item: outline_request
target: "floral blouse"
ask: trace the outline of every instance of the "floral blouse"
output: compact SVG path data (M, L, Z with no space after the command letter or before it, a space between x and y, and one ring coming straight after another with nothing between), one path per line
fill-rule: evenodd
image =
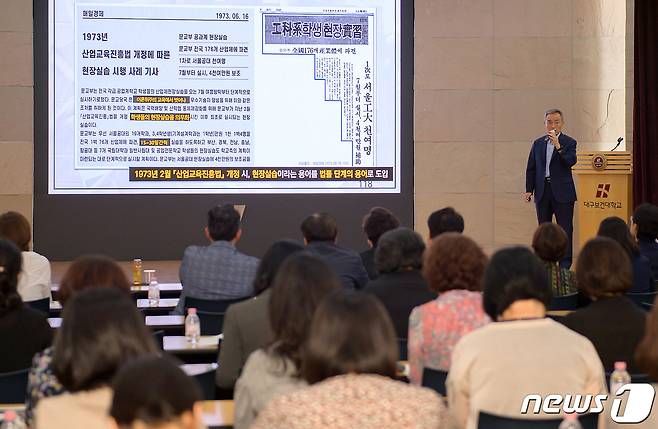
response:
M38 401L44 398L55 396L65 393L65 390L53 373L52 364L54 351L53 347L49 347L42 352L35 355L29 375L28 380L27 394L25 416L26 414L26 422L29 427L34 427L34 414Z
M409 374L410 381L415 384L421 384L424 367L447 371L450 366L452 350L458 341L465 335L478 328L487 324L490 320L483 310L481 293L464 290L450 290L439 295L437 299L415 308L410 315L408 344Z
M332 377L309 387L273 399L258 416L251 429L356 429L445 429L451 420L440 396L428 389L413 386L378 375L368 374L348 374Z

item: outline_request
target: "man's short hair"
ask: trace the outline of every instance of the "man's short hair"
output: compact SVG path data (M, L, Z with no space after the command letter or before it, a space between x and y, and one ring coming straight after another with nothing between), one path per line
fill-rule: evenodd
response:
M397 217L388 209L381 207L373 207L364 217L362 225L364 231L366 235L371 242L373 246L376 246L380 237L386 232L396 228L400 226L400 223Z
M403 227L400 227L395 229L388 231L381 236L376 250L374 259L377 269L380 274L394 272L409 269L418 269L422 268L423 254L425 247L424 241L420 235L411 229Z
M307 242L320 241L335 241L338 232L336 220L332 216L324 212L319 213L315 213L307 217L301 224L301 231Z
M637 225L638 231L638 237L653 240L658 239L658 207L649 203L643 203L634 210L633 217L633 223Z
M443 233L450 232L454 232L463 233L464 229L464 219L453 207L446 207L432 213L429 217L427 222L430 233L430 238L433 238Z
M546 119L548 115L555 114L555 113L559 114L561 119L564 119L564 116L561 110L556 108L551 108L553 109L549 109L544 112L544 118Z
M241 222L239 213L231 204L224 204L226 205L216 206L209 210L208 215L208 222L207 224L210 237L215 241L230 241L234 239L239 231Z

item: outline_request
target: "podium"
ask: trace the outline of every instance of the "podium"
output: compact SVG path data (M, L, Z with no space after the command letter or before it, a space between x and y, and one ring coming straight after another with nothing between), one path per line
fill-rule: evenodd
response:
M628 221L632 213L632 152L624 151L620 152L603 151L599 152L577 152L577 164L572 168L578 179L577 196L577 217L579 226L578 241L580 249L590 239L596 236L600 222L610 216L617 216Z

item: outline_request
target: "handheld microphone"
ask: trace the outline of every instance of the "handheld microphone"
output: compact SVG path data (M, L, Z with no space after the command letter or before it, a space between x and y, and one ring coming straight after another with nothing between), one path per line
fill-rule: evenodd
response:
M544 140L546 143L550 141L550 136L547 134ZM554 128L553 130L550 130L554 132L555 132Z
M619 137L617 140L617 144L616 145L611 151L613 151L618 148L623 140L624 140L623 137Z

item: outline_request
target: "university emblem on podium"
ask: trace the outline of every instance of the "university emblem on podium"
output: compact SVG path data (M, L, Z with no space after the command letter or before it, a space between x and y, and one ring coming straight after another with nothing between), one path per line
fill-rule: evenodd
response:
M592 167L596 170L598 171L605 170L607 166L607 161L608 163L607 157L603 154L595 154L592 158Z

